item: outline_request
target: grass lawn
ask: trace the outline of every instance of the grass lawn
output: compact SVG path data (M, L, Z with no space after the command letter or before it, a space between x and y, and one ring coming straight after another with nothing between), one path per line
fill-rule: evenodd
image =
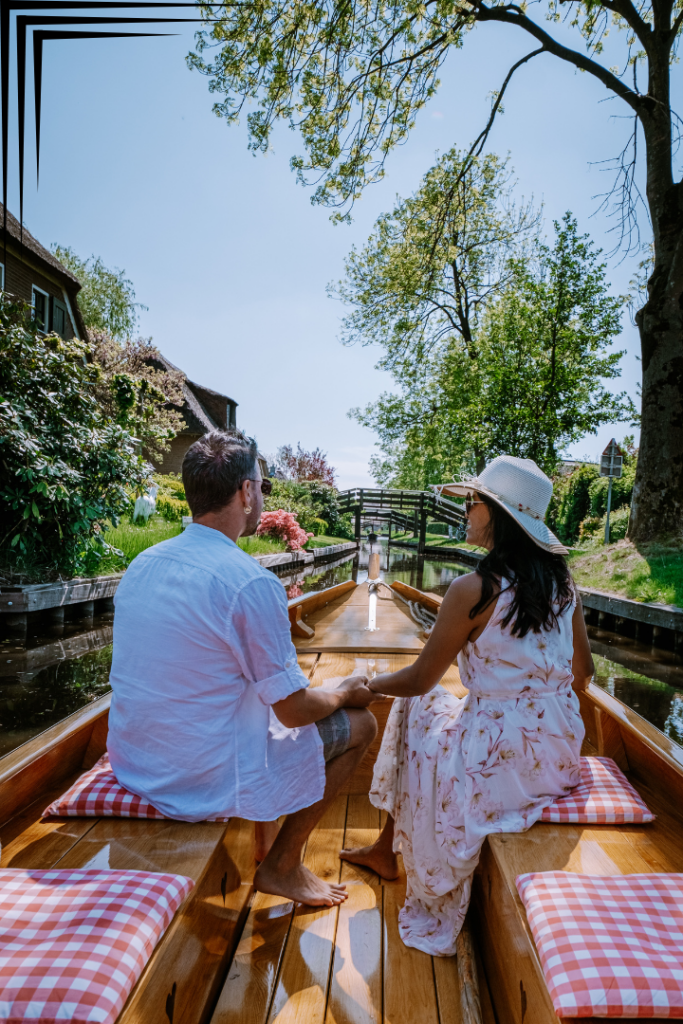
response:
M129 561L147 548L181 533L181 523L168 522L158 515L153 515L148 521L146 525L139 525L128 520L122 520L118 527L107 530L104 536L107 542L122 551Z
M316 548L321 548L329 546L348 543L350 542L348 538L343 538L321 535L310 538L306 546L306 550L310 551Z
M286 551L286 545L284 541L279 540L269 537L253 536L238 539L238 546L249 555L259 555L281 553Z
M654 545L637 549L629 540L622 540L606 547L594 540L589 546L576 549L569 554L568 561L573 575L579 585L590 587L639 601L677 605L683 608L683 549Z
M180 523L168 522L158 515L153 515L145 525L123 520L118 527L108 530L105 535L107 542L121 551L129 562L148 547L176 536L182 532ZM286 542L269 537L253 536L239 539L238 546L249 555L258 555L286 552ZM312 538L308 543L307 550L348 542L345 538L321 536ZM126 567L115 558L107 560L107 573L121 570Z

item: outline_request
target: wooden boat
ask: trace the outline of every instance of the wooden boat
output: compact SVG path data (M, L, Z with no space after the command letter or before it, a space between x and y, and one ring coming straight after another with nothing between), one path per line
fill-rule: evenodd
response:
M119 1024L280 1024L299 1021L311 1024L551 1024L557 1022L514 878L525 871L560 870L602 875L683 871L683 749L609 694L592 684L580 700L587 733L584 752L610 756L620 765L657 816L654 824L592 826L536 824L527 833L491 835L482 852L469 919L475 950L467 950L467 933L458 958L434 958L402 945L397 932L397 914L403 902L405 879L390 882L337 859L340 847L370 844L378 834L383 820L367 796L380 737L308 841L304 861L319 875L348 882L349 900L338 908L309 908L253 892L253 824L233 818L228 824L103 818L41 820L42 810L100 757L106 746L109 697L101 698L0 760L0 836L3 868L104 867L181 873L194 879L196 887L160 941L119 1016ZM423 625L415 621L406 602L437 613L441 600L398 583L380 593L350 582L290 601L290 621L301 667L315 687L353 673L392 671L416 658L424 643ZM466 693L453 666L442 681L455 695ZM373 705L382 732L392 701Z

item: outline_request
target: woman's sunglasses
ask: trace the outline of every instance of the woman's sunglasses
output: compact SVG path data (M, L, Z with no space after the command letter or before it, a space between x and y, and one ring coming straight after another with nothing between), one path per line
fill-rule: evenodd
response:
M260 483L261 485L261 492L264 496L268 496L272 493L273 485L271 480L263 478L264 479L244 478L250 480L251 482ZM242 483L246 481L243 480Z
M477 499L473 499L472 495L468 493L465 498L465 509L467 514L469 514L473 505L476 504L484 504L485 502Z

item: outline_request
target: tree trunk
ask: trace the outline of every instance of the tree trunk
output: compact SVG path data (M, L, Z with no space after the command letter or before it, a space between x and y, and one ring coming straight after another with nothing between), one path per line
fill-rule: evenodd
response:
M657 218L653 217L656 258L654 271L648 283L649 299L636 317L641 339L643 383L641 439L629 530L629 538L637 543L683 539L683 188L672 183L656 204Z
M640 333L643 372L641 439L628 536L637 543L683 539L683 185L674 183L672 164L672 124L670 106L670 4L661 25L656 16L648 63L648 91L640 115L646 142L647 198L652 222L655 257L654 270L648 282L648 301L635 317Z

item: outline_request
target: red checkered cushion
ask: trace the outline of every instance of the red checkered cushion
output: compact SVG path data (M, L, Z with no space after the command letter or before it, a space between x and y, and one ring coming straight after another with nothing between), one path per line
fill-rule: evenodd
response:
M162 934L194 884L191 879L178 875L149 873L141 871L35 870L0 870L0 1020L18 1024L64 1024L68 1022L92 1022L113 1024Z
M544 822L567 823L641 823L653 821L655 817L612 759L604 757L582 757L580 761L581 779L578 785L565 797L560 798L544 809L540 820Z
M92 769L82 775L68 790L45 809L42 816L75 817L119 817L164 819L166 817L146 800L129 792L119 784L111 768L108 755L104 754ZM222 817L212 817L210 821L225 822L230 818Z
M517 877L516 884L527 914L557 1017L648 1017L683 1018L683 874L645 874L602 877L558 872L524 874Z

